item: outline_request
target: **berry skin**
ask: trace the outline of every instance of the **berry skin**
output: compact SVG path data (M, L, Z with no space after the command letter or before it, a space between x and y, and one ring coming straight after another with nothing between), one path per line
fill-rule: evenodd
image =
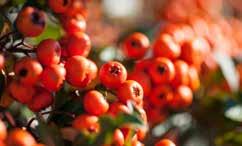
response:
M161 140L154 145L156 146L176 146L171 140L167 139L163 139Z
M48 91L46 89L42 88L39 87L36 91L36 93L33 97L31 102L28 103L28 105L31 110L35 112L38 112L43 109L49 106L53 103L53 98L52 94Z
M179 45L174 41L171 35L167 34L162 34L162 35L158 37L158 38L155 42L153 48L153 52L155 57L165 57L173 60L174 59L178 58L179 57L181 53L181 49Z
M7 146L32 146L36 144L36 142L33 136L28 132L24 130L20 129L15 129L11 131L8 136L6 140L6 142Z
M72 0L48 0L48 3L51 10L56 13L63 13L67 11L68 7L70 7L70 6L72 2Z
M152 62L152 60L150 59L143 59L145 60L140 60L136 62L134 69L135 71L140 72L148 73L149 68Z
M125 142L124 137L124 136L121 130L120 129L116 129L114 132L112 142L113 140L112 144L114 144L116 146L123 146L124 144L124 140Z
M2 141L6 139L7 135L7 130L6 126L2 120L0 120L0 141Z
M208 52L206 51L210 50L210 47L207 41L202 38L195 38L195 39L188 41L184 42L181 49L181 59L185 61L190 65L194 65L195 67L199 69L200 66L203 60L203 58L204 52Z
M79 33L75 33L75 34L70 36L69 41L67 45L67 51L69 56L72 57L70 56L75 56L77 55L86 57L88 56L91 49L91 43L90 39L88 35L82 32L77 32Z
M38 143L39 144L32 145L35 146L46 146L46 145Z
M72 123L72 127L84 133L98 133L100 128L100 126L98 122L98 117L96 116L84 114L82 115L78 115L80 116L76 117Z
M34 85L38 81L43 70L42 66L41 65L38 61L34 59L29 57L25 57L18 61L14 66L14 70L16 77L17 75L19 79L22 84L27 85Z
M107 101L106 101L104 97L100 92L93 90L85 94L83 104L84 104L84 108L89 114L99 116L104 114L108 111L109 105Z
M149 39L144 34L137 32L136 32L127 37L124 41L122 45L122 48L124 53L126 57L134 59L138 59L144 57L146 53L147 52L150 45Z
M173 94L172 90L169 86L165 85L160 85L158 86L157 86L152 90L150 95L148 99L149 100L151 104L158 108L162 108L166 106L169 103L167 102L173 98Z
M68 33L66 34L73 35L79 32L84 32L86 29L86 22L83 16L81 15L77 15L77 16L69 18L63 20L63 26L65 30Z
M46 24L46 16L44 12L33 7L25 7L25 8L21 10L17 17L16 22L17 27L18 31L26 37L35 37L39 35L44 31Z
M127 73L126 68L120 63L115 61L111 61L107 63L101 66L103 67L100 68L99 77L99 78L102 84L108 88L118 88L125 80L126 82L127 77Z
M3 54L0 54L0 69L1 71L4 67L5 63L5 59Z
M9 87L9 91L13 98L21 103L25 104L31 101L33 96L35 93L35 89L31 86L26 86L21 84L17 81L12 81L9 86L8 89Z
M47 90L52 92L53 91L58 91L61 87L65 79L66 72L65 68L59 65L52 65L52 66L44 68L44 69L41 75L41 80L40 82L42 83L43 87L47 89Z
M184 108L186 108L192 104L193 96L192 90L187 86L182 85L178 87L177 86L176 92L175 90L173 98L169 101L169 105L172 109L176 110Z
M146 73L138 71L135 71L129 74L128 75L128 79L130 80L134 80L138 82L142 87L143 88L144 96L148 96L151 90L151 80L150 78Z
M47 39L40 42L41 43L37 46L36 53L37 57L41 64L45 66L50 66L54 64L58 64L60 61L61 53L61 49L60 44L56 41L52 39Z
M174 62L175 72L175 77L172 82L172 86L176 87L180 85L188 85L189 83L189 67L186 62L185 62L181 60L177 60Z
M189 67L188 73L189 79L189 87L193 90L191 91L195 91L199 89L200 85L200 81L199 77L198 72L195 67L191 67L193 66Z
M161 57L154 59L151 64L149 69L149 73L153 82L157 84L169 83L174 79L175 75L175 69L173 64L169 59Z
M66 77L68 82L72 85L76 87L82 88L87 86L87 85L91 83L91 81L95 79L97 75L98 70L96 64L93 62L89 60L84 57L80 56L75 56L71 57L66 61L65 66L67 73Z
M130 112L129 108L125 105L119 102L115 102L111 104L110 105L109 109L108 114L114 117L118 116L119 114L124 113L129 114Z
M118 98L122 103L127 104L127 101L131 100L132 101L136 103L138 105L140 105L142 103L143 99L143 90L140 84L137 82L133 80L128 80L124 82L118 89L117 94Z

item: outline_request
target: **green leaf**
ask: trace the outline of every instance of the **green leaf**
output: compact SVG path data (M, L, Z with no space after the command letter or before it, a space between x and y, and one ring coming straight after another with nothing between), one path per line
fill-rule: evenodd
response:
M64 146L64 141L62 140L60 131L56 125L52 123L49 125L48 125L41 120L39 120L39 125L37 127L37 131L40 137L41 142L43 142L45 144L49 146Z

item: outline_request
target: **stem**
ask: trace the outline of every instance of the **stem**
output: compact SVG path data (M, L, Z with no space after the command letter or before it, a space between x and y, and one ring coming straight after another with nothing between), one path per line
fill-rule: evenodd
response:
M35 50L32 50L20 48L12 48L14 49L9 49L5 50L8 52L19 53L26 53L24 54L28 53L26 54L31 53L35 53Z
M14 31L10 32L6 34L1 37L0 36L0 41L2 41L4 39L17 32L18 31Z

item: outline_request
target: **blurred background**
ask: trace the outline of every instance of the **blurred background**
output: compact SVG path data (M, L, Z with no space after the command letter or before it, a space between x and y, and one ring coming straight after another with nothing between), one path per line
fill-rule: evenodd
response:
M152 41L164 28L168 24L174 24L176 25L185 24L190 26L196 34L203 36L210 42L211 50L207 56L201 72L201 87L195 94L194 102L191 108L178 112L159 111L153 112L148 112L148 117L156 117L158 122L152 125L146 141L147 146L152 145L154 141L163 137L167 137L174 140L178 146L242 146L242 129L241 125L242 119L242 106L241 81L240 77L242 73L241 60L242 62L242 24L241 20L242 14L242 0L101 0L94 0L87 4L88 9L87 32L90 36L96 52L98 52L102 61L117 59L125 62L122 57L122 53L116 55L119 50L119 43L124 37L133 32L139 31L148 35ZM173 32L179 36L179 32Z

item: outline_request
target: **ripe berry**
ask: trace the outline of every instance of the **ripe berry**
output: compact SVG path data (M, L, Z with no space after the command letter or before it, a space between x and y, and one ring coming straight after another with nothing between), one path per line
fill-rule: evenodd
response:
M88 35L82 32L77 32L79 33L75 33L75 34L70 36L67 46L67 51L69 56L74 56L78 55L86 57L88 56L91 48L91 43L90 39Z
M168 59L167 58L159 57L160 58L155 58L152 62L149 69L149 73L153 82L157 84L168 83L169 83L174 79L175 75L175 71L173 63Z
M128 75L128 79L130 80L134 80L138 82L142 87L143 88L144 96L148 96L151 90L151 80L149 76L145 73L140 71L135 71L129 74Z
M0 120L0 141L2 141L6 139L7 135L7 130L6 126L2 120Z
M112 144L116 146L123 146L124 144L124 136L121 130L120 129L116 129L114 132L112 142L113 140Z
M117 95L119 100L125 104L130 100L134 102L138 105L140 105L142 103L143 97L143 90L140 84L137 82L133 80L128 80L121 84L121 85L118 89Z
M158 86L157 86L152 90L150 95L148 99L149 100L151 104L158 108L162 108L166 106L169 103L167 102L173 98L173 94L172 90L169 86L165 85L160 85Z
M145 60L140 60L136 62L134 69L135 71L148 73L149 68L152 62L152 60L150 59L143 59Z
M31 101L33 96L35 93L35 89L31 86L27 86L20 84L17 80L16 82L15 80L11 82L9 86L9 91L13 98L18 101L24 104L25 104Z
M0 69L1 71L4 67L5 63L5 59L3 54L0 54Z
M159 57L165 57L171 59L175 59L179 57L181 53L181 49L179 45L173 40L172 36L171 36L168 34L162 34L162 35L158 37L158 38L155 42L153 48L153 50L154 56Z
M22 34L26 37L35 37L39 35L44 31L46 24L46 17L44 12L36 8L32 7L29 6L22 9L18 15L16 21L17 28L21 34Z
M154 145L156 146L176 146L171 140L167 139L163 139L161 140Z
M159 109L161 108L148 107L150 108L146 109L147 115L149 120L149 124L154 125L155 125L164 121L165 120L166 120L168 114L165 112L161 110Z
M28 132L24 130L20 129L17 128L17 129L12 130L9 134L6 140L6 142L7 146L32 146L36 144L36 142L33 136Z
M14 66L14 70L16 77L17 75L19 79L22 84L27 85L34 85L38 81L41 74L43 70L42 66L41 65L38 61L34 59L29 57L27 57L20 59Z
M52 65L52 66L44 68L43 73L41 75L41 81L40 81L44 87L45 88L50 91L56 91L60 89L65 79L66 72L65 68L59 65Z
M177 88L175 92L174 91L174 95L173 97L169 102L169 106L173 109L175 110L188 107L189 106L192 104L193 97L192 90L187 86L182 85L178 87Z
M63 26L65 30L68 33L66 34L73 35L79 32L84 32L86 29L86 21L82 15L78 15L73 18L71 17L72 18L68 17L68 18L63 20Z
M98 122L98 117L91 115L84 114L82 115L78 115L80 116L76 117L72 123L72 127L84 133L98 133L100 128L100 126Z
M39 144L32 145L35 146L46 146L46 145L38 143Z
M47 39L40 42L41 43L37 46L36 53L37 57L41 64L45 66L50 66L54 64L58 64L60 61L61 53L61 49L60 44L56 41L52 39Z
M191 66L188 71L189 81L189 87L193 90L191 91L196 91L200 86L200 81L198 73L196 69L196 68Z
M44 109L45 108L49 106L53 103L53 98L52 94L48 91L46 89L42 88L38 87L40 88L37 88L36 93L33 97L31 101L31 102L28 103L29 108L33 111L35 112L39 112L39 111Z
M136 32L127 37L124 41L122 45L123 53L124 51L125 56L129 58L136 59L144 57L146 53L147 52L150 45L149 39L144 34L137 32Z
M63 13L67 11L68 7L70 7L70 6L72 2L72 0L48 0L48 3L51 10L56 13Z
M122 113L126 113L126 114L130 113L130 112L129 108L125 105L124 104L117 102L115 102L111 104L110 105L109 109L108 114L114 117L115 117L120 114Z
M192 39L194 40L184 42L181 49L181 59L185 61L190 65L194 65L194 66L199 68L203 60L203 54L204 50L210 50L210 47L208 43L204 39L200 38L195 38L197 39Z
M84 105L84 109L90 114L98 116L102 115L108 111L109 105L107 101L106 101L104 97L100 92L93 90L85 94L83 103Z
M81 56L73 56L66 61L65 66L67 73L66 77L68 82L72 85L78 87L82 88L87 86L87 85L91 83L92 80L96 78L97 74L97 68L95 64L91 61Z
M175 77L172 82L172 84L175 88L176 87L180 85L188 85L189 83L189 67L186 62L185 62L181 60L177 60L174 62L175 72Z
M71 5L67 10L65 13L65 15L69 17L73 17L77 15L78 14L82 15L83 16L85 17L83 18L87 18L87 11L83 2L84 1L76 0L72 0Z
M105 64L100 68L99 77L100 80L103 85L109 88L116 88L120 86L127 78L127 72L125 68L121 63L115 61L111 61Z

